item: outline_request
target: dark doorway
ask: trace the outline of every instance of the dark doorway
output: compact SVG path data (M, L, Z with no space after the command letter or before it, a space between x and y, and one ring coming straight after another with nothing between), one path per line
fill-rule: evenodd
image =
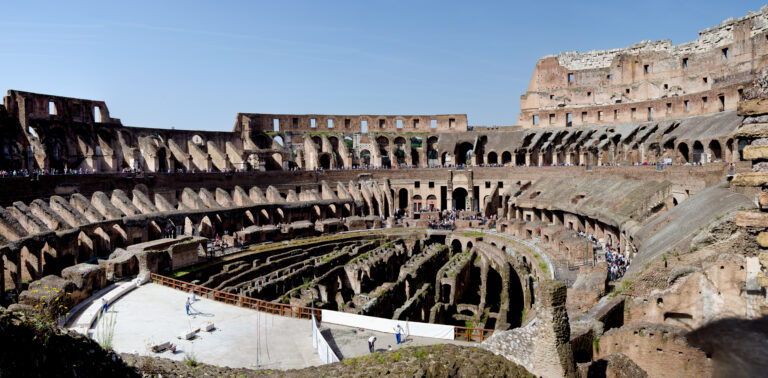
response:
M466 208L466 200L469 193L463 188L457 188L453 191L452 195L454 203L454 209L458 211L465 210Z

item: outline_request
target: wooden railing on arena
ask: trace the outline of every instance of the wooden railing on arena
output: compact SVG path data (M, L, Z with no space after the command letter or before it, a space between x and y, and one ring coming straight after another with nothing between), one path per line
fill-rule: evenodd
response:
M224 292L212 289L152 273L151 280L157 284L197 295L197 296L224 303L238 306L276 315L296 318L311 319L312 308L279 303L270 302L262 300ZM322 314L321 309L314 309L316 318L320 319Z
M270 302L262 300L224 292L212 289L152 273L151 280L157 284L197 295L197 296L228 304L234 305L276 315L296 318L311 319L312 308L279 303ZM459 341L476 342L481 342L492 335L493 330L487 329L460 327L456 326L454 329L454 339ZM321 309L313 309L317 320L321 320L322 313Z
M454 329L454 340L462 341L475 342L479 343L490 337L493 333L493 330L489 329L471 328L455 326Z

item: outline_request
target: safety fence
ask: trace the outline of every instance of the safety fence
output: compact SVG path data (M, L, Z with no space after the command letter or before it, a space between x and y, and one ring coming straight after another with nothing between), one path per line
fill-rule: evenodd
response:
M327 316L330 323L375 330L382 332L393 333L393 328L400 321L394 320L346 313L265 301L212 289L152 273L151 278L153 283L194 294L201 297L224 303L251 309L275 315L306 319L312 319L313 314L318 321L324 320L323 313ZM481 342L492 335L494 330L404 321L407 335L472 342Z
M152 282L164 286L194 294L201 297L224 303L251 309L275 315L297 318L307 319L311 319L313 311L317 318L321 319L322 315L321 310L287 304L270 302L262 300L224 292L189 283L152 273L151 278Z
M318 354L318 355L324 364L332 363L340 361L340 359L330 346L329 344L318 328L318 322L316 317L312 315L312 329L313 345Z
M454 329L454 340L472 342L482 342L493 334L493 330L487 329L471 328L455 326Z

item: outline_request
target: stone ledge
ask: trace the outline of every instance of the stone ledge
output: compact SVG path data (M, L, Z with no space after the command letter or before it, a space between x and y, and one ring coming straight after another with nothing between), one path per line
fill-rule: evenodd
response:
M751 146L746 146L743 150L743 155L744 159L749 160L768 159L768 146L762 145L757 146L753 145L749 145Z
M764 138L768 137L768 123L756 123L754 124L745 124L735 132L734 136L742 138Z
M757 211L743 211L738 213L735 217L734 221L737 226L742 227L755 227L764 228L768 227L768 213L765 213Z
M745 100L738 103L737 111L739 116L751 116L764 114L768 114L768 98L761 98L759 99Z
M757 187L761 186L768 185L768 172L745 172L736 174L730 184L736 186L753 187Z

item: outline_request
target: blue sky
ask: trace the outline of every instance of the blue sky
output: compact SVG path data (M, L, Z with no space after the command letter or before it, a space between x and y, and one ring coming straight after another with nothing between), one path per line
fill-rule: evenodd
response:
M73 97L105 100L113 117L121 118L123 125L183 129L232 130L236 112L347 114L418 114L467 113L471 125L510 125L516 123L520 95L525 92L536 61L542 56L565 51L624 47L641 40L671 39L675 44L695 39L699 30L716 25L727 18L744 16L749 10L756 11L764 4L757 1L529 1L525 2L439 1L152 1L102 2L27 1L4 2L0 7L0 90L15 89Z

